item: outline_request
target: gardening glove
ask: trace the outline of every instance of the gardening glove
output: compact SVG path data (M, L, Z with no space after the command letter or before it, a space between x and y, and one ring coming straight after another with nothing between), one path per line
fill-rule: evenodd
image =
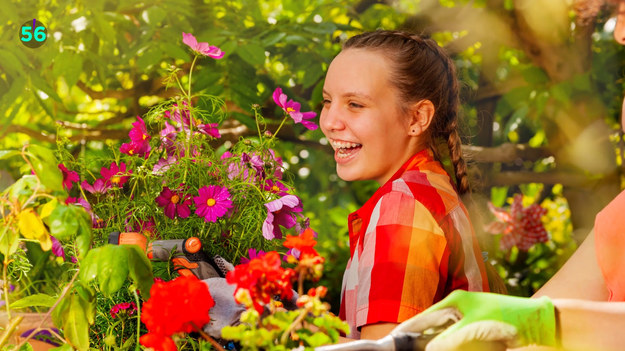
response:
M456 290L444 299L421 313L402 323L391 331L391 335L403 332L423 332L429 329L445 327L444 323L450 319L458 320L439 334L426 346L426 351L455 350L465 350L467 345L477 342L498 343L507 347L517 347L535 344L547 346L556 346L556 327L554 307L550 299L546 297L534 299L509 296L491 293L471 292ZM424 321L431 312L445 310L450 318L442 318L438 321L434 320Z
M221 273L213 277L202 280L208 285L210 293L215 303L209 312L211 321L203 327L203 331L215 338L221 338L221 330L227 326L233 326L239 324L239 319L242 312L246 310L245 306L236 302L234 296L236 285L227 283L225 277L228 272L234 270L234 265L218 255L213 257L213 261Z

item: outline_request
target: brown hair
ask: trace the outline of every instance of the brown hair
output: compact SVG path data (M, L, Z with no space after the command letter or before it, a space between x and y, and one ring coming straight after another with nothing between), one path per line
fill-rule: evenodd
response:
M437 147L440 138L446 142L454 169L458 194L462 195L470 191L466 166L461 150L461 141L458 131L459 91L455 66L449 56L434 40L409 33L400 31L377 30L360 34L352 37L343 44L343 49L356 48L379 50L392 63L391 84L395 85L404 104L401 108L405 109L408 105L423 100L430 100L435 108L435 114L428 130L428 144L438 158L440 154Z

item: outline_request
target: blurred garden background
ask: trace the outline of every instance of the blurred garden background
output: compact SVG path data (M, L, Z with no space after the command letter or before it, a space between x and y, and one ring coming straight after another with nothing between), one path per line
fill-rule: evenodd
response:
M272 92L279 86L306 111L320 111L324 72L346 38L367 29L403 29L430 35L453 55L461 79L466 154L470 161L473 195L467 201L482 247L513 295L529 296L553 275L591 230L596 212L624 187L624 143L619 124L625 62L625 50L613 41L611 10L595 0L154 0L86 0L0 0L0 149L20 149L26 142L56 148L57 144L78 159L96 159L125 142L132 123L164 99L176 94L176 88L163 84L171 66L182 64L181 78L190 67L190 53L181 46L182 32L191 33L200 40L220 47L226 54L222 60L198 60L193 76L193 91L224 98L229 118L220 127L220 144L233 142L256 133L253 106L258 104L264 117L277 128L283 114L272 101ZM342 275L349 253L346 218L376 190L374 182L345 183L337 177L332 151L320 130L306 131L300 124L281 130L278 152L284 159L313 229L319 234L317 250L327 259L322 284L327 286L333 310L337 311ZM508 209L516 194L522 194L525 207L536 204L548 210L542 220L552 240L532 246L528 251L499 247L500 236L485 232L484 227L495 219L487 204ZM46 26L49 38L40 48L28 48L19 42L19 26L35 18ZM24 172L20 159L0 159L0 190L14 182ZM99 169L102 165L89 164L86 168Z

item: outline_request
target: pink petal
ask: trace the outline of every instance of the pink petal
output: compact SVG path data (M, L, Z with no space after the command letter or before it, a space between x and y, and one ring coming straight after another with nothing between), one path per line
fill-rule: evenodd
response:
M183 39L183 43L189 46L191 49L196 50L196 49L198 45L197 39L191 34L182 32Z

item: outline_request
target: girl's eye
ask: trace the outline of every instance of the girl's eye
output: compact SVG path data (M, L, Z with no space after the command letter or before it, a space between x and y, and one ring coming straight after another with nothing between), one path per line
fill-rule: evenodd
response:
M324 99L323 98L322 103L324 106L330 104L330 100L326 99Z
M363 106L359 104L354 102L350 102L349 105L350 107L355 108L362 108Z

